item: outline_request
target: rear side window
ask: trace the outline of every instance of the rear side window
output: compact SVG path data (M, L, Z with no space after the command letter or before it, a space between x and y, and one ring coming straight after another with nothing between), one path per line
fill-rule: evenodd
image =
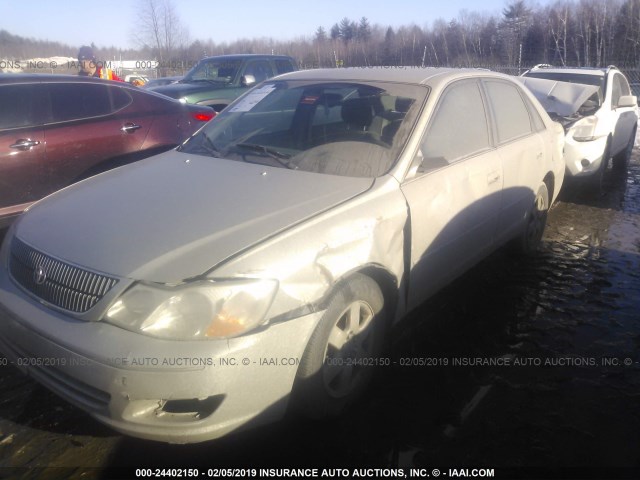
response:
M458 82L445 91L430 126L421 148L424 159L422 169L426 171L443 166L454 161L480 152L490 147L487 119L478 83L474 80Z
M38 100L42 98L42 84L22 84L20 85L6 85L0 86L0 129L18 128L32 126L42 124L45 116L43 111L38 112L38 106L42 107L46 103Z
M538 132L545 130L546 127L543 120L538 111L538 110L526 96L522 96L527 106L529 111L532 124L535 131Z
M499 143L505 143L515 139L532 133L532 129L531 122L528 111L521 96L516 86L505 82L493 81L486 81L485 83L492 109L495 118Z
M133 101L130 95L125 89L117 87L110 87L111 94L112 98L113 107L113 111L117 111L129 105Z
M294 71L294 68L292 64L289 60L275 60L276 69L277 73L276 74L278 75Z
M53 121L58 122L88 118L106 115L111 112L111 103L107 85L83 83L63 84L52 83L48 85L51 101Z

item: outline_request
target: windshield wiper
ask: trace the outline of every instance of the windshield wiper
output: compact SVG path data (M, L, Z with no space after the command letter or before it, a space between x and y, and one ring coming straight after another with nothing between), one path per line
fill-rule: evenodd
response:
M204 140L193 147L188 149L185 153L194 153L193 150L199 147L212 157L215 158L222 158L222 152L218 149L207 135L203 131L199 134ZM184 147L191 147L190 142L179 147L178 151L185 152ZM194 137L191 141L192 141L196 138Z
M185 82L185 83L190 82L188 83L199 82L205 82L215 84L225 83L227 82L226 80L222 80L210 79L201 78L199 79L190 79Z
M290 162L283 161L291 158L291 155L276 150L259 144L247 143L238 143L233 145L233 147L238 147L254 151L260 153L262 153L274 159L281 165L287 168L292 169L297 169L297 167L292 165Z

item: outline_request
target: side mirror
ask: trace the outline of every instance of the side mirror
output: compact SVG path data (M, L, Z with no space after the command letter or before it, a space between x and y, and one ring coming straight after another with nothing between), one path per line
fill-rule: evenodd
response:
M637 97L632 95L625 95L620 97L617 106L618 108L629 107L635 107L638 105L637 101Z
M248 87L256 83L256 78L252 75L243 75L241 79L241 85L247 87Z

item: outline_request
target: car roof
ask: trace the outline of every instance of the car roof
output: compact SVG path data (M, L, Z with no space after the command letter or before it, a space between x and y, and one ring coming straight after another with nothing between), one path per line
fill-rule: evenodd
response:
M179 102L177 100L149 90L136 87L127 82L108 80L98 78L75 75L46 74L28 73L12 74L14 73L0 73L0 85L22 84L43 83L95 83L111 85L126 89L130 91L140 92L141 94L154 96L164 101Z
M86 82L90 83L95 82L106 82L119 85L126 85L126 83L84 76L76 75L47 74L33 73L0 73L0 84L30 83L51 82L68 82Z
M380 81L427 85L432 87L436 87L455 79L481 77L493 77L512 80L511 76L486 70L406 66L404 67L362 67L340 68L305 70L284 74L277 77L278 80L314 80L323 81L327 80L352 81L366 81L371 82Z
M563 73L571 72L571 74L586 75L590 75L605 76L609 70L613 69L617 70L616 67L601 68L595 67L557 67L542 65L544 66L536 66L532 68L527 72L525 74L533 72Z
M294 60L290 56L282 55L260 54L231 54L227 55L223 55L213 56L200 59L205 60L222 59L227 60L241 59L262 58L285 59L290 60Z

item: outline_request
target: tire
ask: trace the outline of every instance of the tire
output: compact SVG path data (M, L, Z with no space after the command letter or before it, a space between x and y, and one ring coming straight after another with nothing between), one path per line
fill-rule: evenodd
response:
M541 242L546 224L550 204L548 187L543 182L540 186L527 216L526 225L520 237L515 244L520 254L530 256L536 253Z
M386 328L386 321L384 313L384 298L378 284L370 278L361 274L356 274L341 283L331 296L326 310L310 339L305 350L297 373L293 396L294 408L304 415L311 418L324 418L337 415L360 396L371 379L374 367L366 364L368 359L377 357L382 350ZM354 365L360 359L365 359L364 365Z
M602 158L600 166L594 174L584 179L586 192L591 196L596 197L600 197L603 193L603 186L604 174L607 168L610 157L611 145L611 139L608 139Z
M626 145L625 149L613 157L612 164L613 168L616 172L623 173L627 170L631 157L634 145L635 144L636 130L637 127L634 127L627 145Z

